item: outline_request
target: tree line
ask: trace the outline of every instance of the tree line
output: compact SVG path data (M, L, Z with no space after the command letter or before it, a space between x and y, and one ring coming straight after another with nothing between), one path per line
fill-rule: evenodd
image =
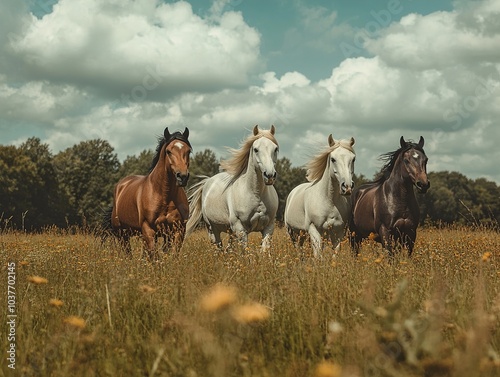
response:
M48 145L33 137L18 146L0 145L0 211L1 229L8 227L27 230L38 230L48 226L66 227L71 226L93 227L100 224L105 210L111 206L114 186L124 176L135 174L148 174L154 154L153 150L144 150L138 155L129 156L121 163L113 148L107 141L99 139L83 141L54 155ZM417 195L420 203L422 224L482 224L498 227L500 216L500 186L483 178L472 180L457 172L430 172L431 189L424 195ZM278 179L275 185L280 199L277 220L282 222L286 197L295 186L305 181L305 169L293 166L288 158L282 157L277 162ZM213 175L219 172L219 160L213 151L207 149L192 155L190 170L190 185L196 183L198 175ZM368 181L363 174L355 177L356 186Z

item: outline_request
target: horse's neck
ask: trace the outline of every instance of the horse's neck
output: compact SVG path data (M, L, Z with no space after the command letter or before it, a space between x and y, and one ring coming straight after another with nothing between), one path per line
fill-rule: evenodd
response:
M400 158L395 165L391 174L387 180L386 180L385 184L388 189L385 189L393 196L403 198L411 198L415 196L413 189L413 185L410 177L408 173L404 168L403 163Z
M327 198L332 198L340 196L338 180L334 177L330 177L330 163L328 162L323 173L322 177L318 183L322 189L319 191L327 193Z
M175 177L172 171L169 166L167 167L165 163L165 154L164 149L160 155L158 162L149 175L149 179L155 192L161 193L160 194L165 197L168 197L170 193L178 188L174 183L175 181Z
M250 192L259 195L262 193L266 186L265 187L264 181L262 175L255 164L253 163L253 159L249 157L249 159L246 171L240 177L240 181L245 188Z

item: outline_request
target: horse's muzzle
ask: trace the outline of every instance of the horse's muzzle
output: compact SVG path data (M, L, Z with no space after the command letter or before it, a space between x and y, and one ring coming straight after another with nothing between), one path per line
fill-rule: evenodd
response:
M423 194L427 192L427 191L430 187L430 181L428 181L424 183L420 181L417 181L415 184L416 187L418 192Z
M272 185L275 183L277 174L275 171L273 174L269 174L266 172L263 173L264 183L267 185Z
M348 196L352 194L352 192L354 185L348 185L344 182L342 182L340 189L341 196L342 195Z
M177 185L181 187L183 187L187 185L189 177L189 173L186 174L176 173L176 177Z

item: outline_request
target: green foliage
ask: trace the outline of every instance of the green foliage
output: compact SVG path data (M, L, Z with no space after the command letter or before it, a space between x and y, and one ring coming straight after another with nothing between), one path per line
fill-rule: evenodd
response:
M190 186L197 183L200 179L196 176L211 176L216 175L219 171L219 161L213 151L209 149L206 149L202 152L197 152L191 157L190 166L190 175L189 184Z
M0 146L0 195L2 199L0 203L0 213L6 218L10 218L12 223L22 227L27 230L36 229L48 224L64 225L64 219L62 209L67 201L60 189L53 165L53 157L47 144L42 144L38 138L30 138L18 148L11 146Z
M421 220L429 219L433 223L444 223L449 224L454 223L474 225L484 225L498 227L500 220L500 187L495 183L482 178L472 180L457 172L431 172L427 175L431 183L431 187L426 194L417 196L421 206Z
M151 150L144 150L137 156L128 156L121 165L119 169L118 177L121 178L131 175L144 175L148 174L155 153Z
M87 225L89 219L91 224L97 223L103 210L109 206L112 200L113 188L117 179L117 174L120 164L114 151L107 141L97 139L82 142L57 154L54 159L54 166L58 176L61 187L65 194L69 198L68 209L66 216L71 224Z

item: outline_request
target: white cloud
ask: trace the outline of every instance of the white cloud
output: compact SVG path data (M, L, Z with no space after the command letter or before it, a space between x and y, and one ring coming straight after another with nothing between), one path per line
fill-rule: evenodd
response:
M380 38L367 40L365 46L370 52L378 56L389 65L402 69L413 69L418 70L455 68L458 64L466 66L476 66L484 62L500 62L500 38L498 38L498 29L494 34L492 28L488 34L484 32L493 16L498 21L499 12L476 17L473 21L467 23L461 13L455 12L437 12L427 15L410 14L402 18L399 23L394 23L382 32Z
M121 1L80 0L61 0L54 6L53 12L38 20L32 15L30 25L18 39L12 42L12 49L18 58L22 59L30 75L36 78L57 81L109 91L132 93L135 87L142 87L151 94L158 92L164 95L179 93L186 89L205 91L244 85L247 81L249 73L259 65L259 54L260 36L256 30L248 26L239 12L226 12L221 14L216 21L204 19L194 14L190 4L184 1L172 3L163 3L157 0ZM141 89L137 89L137 97L141 94Z

